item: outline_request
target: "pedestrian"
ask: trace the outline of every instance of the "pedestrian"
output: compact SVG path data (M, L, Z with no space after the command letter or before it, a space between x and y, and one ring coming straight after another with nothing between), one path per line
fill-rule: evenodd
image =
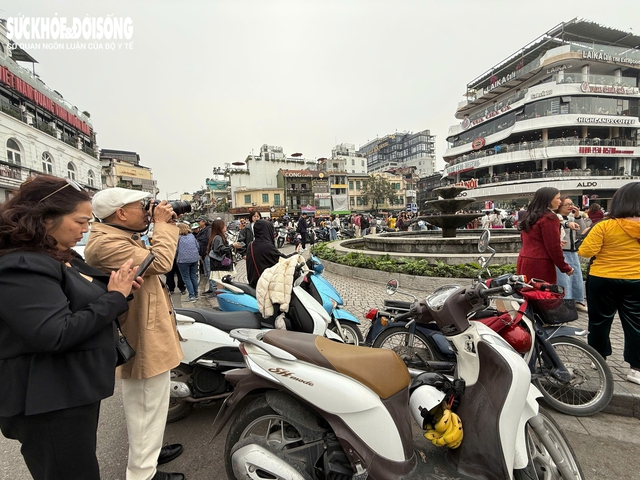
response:
M588 303L589 328L588 343L604 357L611 355L610 329L617 311L624 331L624 360L630 364L631 369L627 377L629 381L640 385L640 186L640 182L626 183L613 196L609 212L606 218L593 227L577 251L580 256L588 258L596 257L591 264L586 284L586 292Z
M129 311L120 317L122 331L136 353L133 359L118 368L117 372L122 380L122 395L129 442L129 451L126 480L183 480L184 474L157 471L157 465L169 462L181 454L183 448L179 443L163 447L163 438L169 403L170 371L179 365L183 356L177 331L174 310L169 295L160 278L172 268L178 240L178 228L175 224L176 216L166 199L157 204L153 203L146 192L114 187L97 192L93 198L94 215L102 222L94 222L85 251L86 262L104 272L110 272L128 258L133 258L135 265L140 264L151 251L156 256L144 276L144 283L130 302ZM154 224L153 244L149 250L140 239L140 233L148 228L152 217Z
M306 247L308 227L307 220L307 213L303 212L299 218L296 228L296 233L300 234L301 240L302 248L300 249L304 251Z
M361 214L360 221L361 233L363 237L367 235L369 233L370 223L368 216L363 214L362 216Z
M285 255L276 248L274 241L274 237L275 231L270 223L263 220L258 220L254 226L254 231L255 237L254 241L247 250L246 270L247 274L247 280L252 287L256 288L260 275L265 269L277 264L280 258L288 258L300 252L301 244L297 245L295 251L289 255Z
M499 229L503 228L501 212L496 209L495 208L490 216L489 214L489 218L490 224L492 229Z
M165 275L166 285L168 289L170 294L173 294L177 284L177 286L182 296L187 292L185 283L179 270L177 263L174 259L171 270Z
M571 277L563 273L556 267L557 283L563 287L565 291L564 299L575 300L577 310L587 312L587 308L585 304L585 298L583 277L579 257L577 252L578 246L578 239L577 235L578 231L582 231L586 228L580 214L580 212L568 196L560 196L561 205L555 212L560 216L561 224L564 234L564 241L562 245L563 254L566 262L574 269L574 273Z
M337 232L339 231L340 227L340 221L338 215L334 215L331 219L330 230L329 229L330 236L330 240L332 241L337 240Z
M212 294L213 292L211 283L209 279L210 273L210 263L208 255L207 247L210 235L211 227L203 216L198 219L199 230L196 235L196 239L198 243L200 260L202 264L202 272L207 289L201 293L205 294Z
M362 232L361 223L362 218L361 214L357 214L354 219L355 235L356 238L361 237Z
M96 452L96 438L101 400L113 394L115 382L116 348L116 319L130 308L126 299L139 285L134 280L135 271L132 259L126 259L113 271L106 274L88 265L71 249L89 229L92 212L90 196L73 181L45 175L40 175L22 184L12 198L0 205L0 381L4 387L0 391L0 429L5 437L21 442L20 452L34 480L58 479L81 480L100 480L100 475Z
M179 230L179 236L176 257L177 264L187 289L188 297L184 302L194 302L199 298L198 293L198 275L199 247L198 242L194 235L190 232L190 227L183 223L178 224Z
M210 262L210 279L217 287L217 282L220 282L225 275L235 275L235 269L233 261L233 247L239 249L247 246L239 242L229 245L226 233L228 228L223 220L215 220L212 225L209 242L207 247L208 255ZM253 241L253 228L250 235ZM252 228L255 222L251 223Z
M249 221L245 226L240 232L238 236L238 242L245 245L239 249L239 252L244 259L246 256L246 250L249 244L253 241L254 237L253 230L253 225L255 221L261 219L261 215L259 211L255 211L250 214ZM225 230L226 232L226 225Z
M554 212L560 205L560 193L555 187L544 187L537 190L529 207L519 225L521 233L522 246L517 261L517 275L525 275L530 279L534 278L543 280L550 283L556 283L556 265L560 271L573 276L574 270L564 259L560 241L560 221Z
M592 226L597 224L599 222L604 218L604 212L600 204L596 203L592 203L589 207L587 214L592 224Z

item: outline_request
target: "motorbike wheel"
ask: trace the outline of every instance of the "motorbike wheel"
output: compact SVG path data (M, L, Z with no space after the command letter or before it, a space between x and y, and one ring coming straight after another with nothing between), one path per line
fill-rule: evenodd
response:
M284 459L290 465L300 467L306 470L313 470L313 465L306 466L300 462L300 449L304 450L306 445L302 435L285 417L277 413L268 405L264 396L260 396L245 407L230 427L225 446L225 465L228 479L235 479L232 463L232 448L239 442L251 438L255 439L255 443L266 447L279 457ZM264 475L255 478L281 478L271 472L260 472ZM312 474L308 471L301 472L307 479L311 480Z
M182 398L170 397L167 419L167 423L172 423L182 419L189 415L193 409L193 403L189 402ZM170 381L187 382L191 374L188 368L180 365L170 371Z
M579 416L590 416L604 409L609 403L613 395L614 385L613 375L605 361L592 347L580 340L570 337L554 337L549 340L565 367L572 373L573 377L570 382L564 383L554 378L550 374L540 375L532 381L539 388L544 397L546 403L557 411L570 415Z
M399 355L408 367L413 367L420 368L425 366L423 361L435 360L435 355L426 337L422 332L416 331L414 335L405 328L401 326L384 329L376 338L373 344L373 348L385 348L393 350Z
M284 244L284 239L280 237L277 240L277 248L282 248Z
M524 469L514 470L514 478L517 480L581 480L585 478L574 452L566 437L557 423L545 409L540 408L539 413L551 440L561 454L565 463L573 470L574 476L570 479L566 479L557 468L556 464L543 444L537 434L530 425L526 425L525 438L529 463Z
M352 322L341 321L340 326L345 338L343 338L346 344L349 344L357 346L363 343L364 341L362 334L357 324L351 323ZM333 321L330 330L339 335L338 328Z

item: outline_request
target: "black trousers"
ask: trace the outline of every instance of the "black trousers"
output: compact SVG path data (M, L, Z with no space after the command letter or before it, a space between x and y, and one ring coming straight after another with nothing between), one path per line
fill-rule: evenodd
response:
M610 338L610 332L615 313L619 315L624 333L624 360L636 369L640 369L640 280L630 280L612 279L588 275L586 285L586 293L588 304L589 330L588 343L598 351L605 358L612 353Z
M186 287L178 268L176 261L174 260L173 266L171 271L166 274L166 284L170 292L174 291L176 286L175 277L176 275L178 279L178 288L181 292L186 290Z
M100 480L99 466L96 455L96 439L100 402L87 405L34 415L19 415L11 417L0 417L0 429L6 438L17 440L22 444L21 451L25 462L34 480Z

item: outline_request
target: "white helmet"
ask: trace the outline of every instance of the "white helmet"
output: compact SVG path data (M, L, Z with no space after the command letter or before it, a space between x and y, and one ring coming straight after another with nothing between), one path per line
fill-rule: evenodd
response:
M421 413L424 408L428 412L440 404L445 397L445 393L432 386L426 385L422 385L414 390L410 397L410 410L415 420L420 427L423 427L424 422L424 418Z

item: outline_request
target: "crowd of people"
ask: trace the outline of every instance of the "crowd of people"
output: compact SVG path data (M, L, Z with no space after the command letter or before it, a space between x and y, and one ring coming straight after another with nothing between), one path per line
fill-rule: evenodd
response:
M168 202L151 203L147 193L115 187L98 192L92 198L72 180L43 175L25 182L14 196L0 207L0 380L5 386L0 393L0 429L5 437L19 441L25 462L35 480L100 478L96 442L100 402L114 393L114 372L122 381L122 396L129 443L126 480L184 480L184 474L163 472L156 468L182 454L181 444L162 445L169 401L170 372L183 358L170 294L176 286L185 294L184 302L193 302L202 294L215 295L217 283L234 270L238 254L246 260L248 282L255 287L262 273L285 256L275 247L276 227L294 227L301 240L292 256L306 248L310 230L317 227L327 229L332 240L342 228L352 228L357 236L372 234L383 228L402 230L428 228L416 213L403 212L383 218L365 214L311 218L304 212L297 218L262 219L259 211L240 222L237 240L230 239L225 220L201 218L191 224L180 221ZM589 314L588 342L605 358L611 354L610 329L617 313L624 331L624 358L631 368L626 379L640 385L640 182L631 182L616 191L606 211L594 202L582 213L567 196L550 186L539 189L528 206L506 216L496 208L466 227L501 228L512 226L520 230L522 245L517 264L517 273L564 286L566 299L575 300L577 308ZM137 354L119 362L115 346L121 331ZM72 251L95 217L83 259ZM136 278L135 271L151 251L155 256L146 272ZM590 267L584 288L580 257L589 259ZM151 246L143 240L151 222L154 226ZM206 291L199 292L198 271L205 278ZM33 295L33 285L38 285L38 295Z

